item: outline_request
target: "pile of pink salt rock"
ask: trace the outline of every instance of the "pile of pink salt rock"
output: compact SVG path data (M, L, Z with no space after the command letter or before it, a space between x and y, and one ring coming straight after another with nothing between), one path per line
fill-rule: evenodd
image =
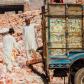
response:
M36 10L32 11L29 11L28 13L28 11L22 14L17 14L17 15L12 13L8 13L2 14L0 16L0 31L3 28L7 28L12 27L14 28L16 32L15 35L14 35L18 43L20 44L21 48L21 53L17 55L19 56L16 57L16 62L19 66L18 67L14 66L12 72L7 72L6 66L4 62L3 55L3 42L2 40L3 38L0 34L0 84L43 84L43 82L41 78L42 77L40 77L34 73L33 73L31 69L26 66L27 57L26 56L24 45L23 35L23 31L24 19L28 17L33 17L32 19L32 23L38 24L37 25L35 29L36 33L36 36L39 48L41 45L42 47L42 39L41 30L42 32L41 22L40 11L38 10L34 11ZM38 68L39 71L43 72L42 65L41 63L34 65L35 68Z

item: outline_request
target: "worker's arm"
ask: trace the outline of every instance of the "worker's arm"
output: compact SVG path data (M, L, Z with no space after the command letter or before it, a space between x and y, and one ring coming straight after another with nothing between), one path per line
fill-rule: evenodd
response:
M25 30L23 26L23 35L25 35Z
M14 49L15 47L19 52L20 50L20 45L17 43L15 38L13 38L14 45Z
M25 34L26 36L25 25L23 28L23 39L25 42Z

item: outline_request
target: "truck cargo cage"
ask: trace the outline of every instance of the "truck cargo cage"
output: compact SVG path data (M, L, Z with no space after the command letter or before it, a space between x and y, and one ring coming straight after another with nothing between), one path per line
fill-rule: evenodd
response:
M61 4L57 3L59 4L48 4L47 6L48 12L44 14L43 22L44 21L45 21L43 25L43 42L45 47L44 51L44 55L46 56L48 66L46 67L51 68L49 65L52 64L54 64L50 61L54 58L61 58L65 59L64 58L68 59L66 55L67 53L68 55L69 51L76 50L80 50L84 49L84 42L83 37L84 39L83 35L84 37L83 30L84 30L83 27L84 18L83 15L83 6L80 4Z

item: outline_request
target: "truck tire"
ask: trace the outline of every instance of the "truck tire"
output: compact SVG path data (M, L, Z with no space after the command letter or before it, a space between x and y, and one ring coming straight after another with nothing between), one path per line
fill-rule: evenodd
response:
M77 72L76 72L74 80L74 84L84 84L84 68L79 69Z

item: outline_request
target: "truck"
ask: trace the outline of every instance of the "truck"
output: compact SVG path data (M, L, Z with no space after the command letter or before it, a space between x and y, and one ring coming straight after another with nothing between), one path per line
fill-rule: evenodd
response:
M46 75L50 78L50 71L53 71L53 77L68 77L68 84L84 84L84 20L83 5L81 4L73 4L55 3L45 3L44 7L43 5L42 8L42 30L43 48L43 56L45 61L44 63ZM65 80L64 83L65 84Z

